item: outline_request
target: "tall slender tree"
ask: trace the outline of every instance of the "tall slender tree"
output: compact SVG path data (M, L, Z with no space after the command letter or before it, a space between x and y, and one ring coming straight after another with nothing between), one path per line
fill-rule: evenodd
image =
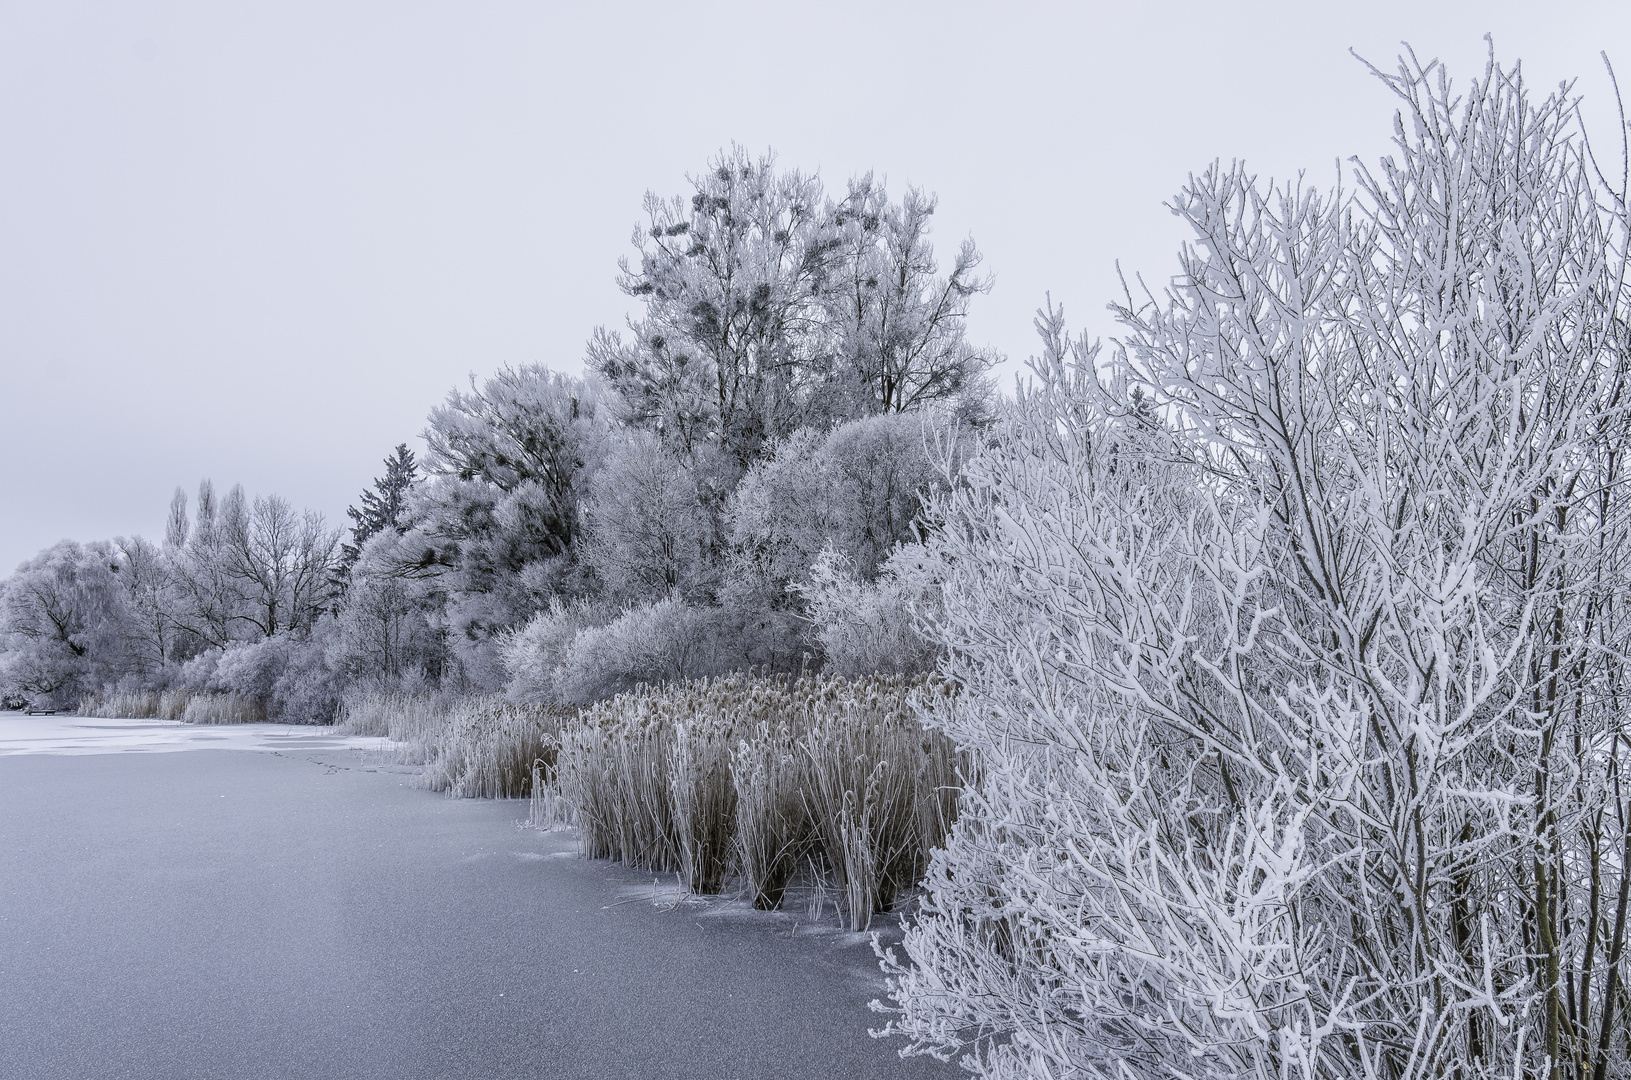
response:
M190 523L188 515L187 495L179 485L174 492L166 520L165 543L166 547L173 551L178 551L185 546L190 530Z

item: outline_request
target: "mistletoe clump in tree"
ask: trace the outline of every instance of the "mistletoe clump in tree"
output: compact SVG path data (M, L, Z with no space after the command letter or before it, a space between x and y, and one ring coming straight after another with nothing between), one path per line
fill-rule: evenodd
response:
M735 146L693 177L690 197L645 196L648 224L634 231L639 262L623 261L620 285L644 310L629 322L629 337L600 329L590 344L588 363L618 393L624 420L659 433L665 446L683 456L711 463L727 485L801 427L824 429L859 417L945 407L983 414L986 391L983 375L996 356L965 341L965 322L971 300L992 285L977 273L982 258L970 239L942 275L929 234L937 199L914 188L893 203L883 182L868 174L850 180L842 198L829 200L818 177L776 167L773 154L754 159Z
M1631 790L1624 785L1631 569L1625 199L1594 171L1567 88L1538 103L1495 61L1458 97L1439 69L1410 58L1382 79L1400 99L1393 156L1357 174L1356 191L1263 190L1237 166L1195 177L1173 206L1196 232L1169 293L1119 308L1130 336L1109 365L1047 313L1037 380L955 490L939 498L927 554L946 599L934 630L965 693L931 719L974 753L974 780L903 947L915 963L894 968L895 1032L986 1077L1606 1077L1626 1074ZM1128 408L1134 386L1149 394L1150 408Z

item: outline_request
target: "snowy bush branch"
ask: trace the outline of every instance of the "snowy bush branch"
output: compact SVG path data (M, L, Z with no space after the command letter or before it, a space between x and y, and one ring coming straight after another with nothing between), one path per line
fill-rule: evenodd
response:
M1602 1077L1625 1069L1626 804L1621 789L1627 577L1625 218L1594 186L1567 94L1531 102L1517 73L1493 64L1459 97L1438 68L1409 59L1383 79L1401 99L1393 156L1358 174L1357 191L1262 190L1238 167L1196 176L1173 205L1196 233L1169 293L1119 308L1129 338L1100 376L1096 348L1066 339L1058 311L1040 319L1045 353L1008 429L965 469L966 488L940 498L930 551L946 598L936 631L967 694L960 709L929 718L974 752L979 782L929 876L929 898L894 970L895 1031L983 1076Z

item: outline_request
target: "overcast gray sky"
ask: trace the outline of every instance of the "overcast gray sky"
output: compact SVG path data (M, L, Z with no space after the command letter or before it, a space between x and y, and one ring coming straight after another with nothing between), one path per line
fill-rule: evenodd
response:
M1328 184L1338 158L1384 152L1394 105L1347 49L1390 67L1402 39L1466 77L1482 69L1486 31L1541 91L1576 75L1597 131L1611 137L1616 120L1598 52L1606 48L1631 80L1631 3L1515 3L807 4L276 2L0 3L0 575L55 539L160 533L170 492L206 476L322 510L335 525L397 441L416 442L428 409L467 376L532 361L579 372L583 345L596 324L621 325L629 306L614 282L646 189L671 196L721 146L774 147L784 165L820 171L830 187L867 168L940 193L937 240L944 255L972 234L998 282L970 317L972 335L1021 363L1031 347L1031 316L1049 290L1077 324L1109 335L1116 262L1162 281L1182 235L1163 205L1191 171L1234 156L1277 178L1302 170Z

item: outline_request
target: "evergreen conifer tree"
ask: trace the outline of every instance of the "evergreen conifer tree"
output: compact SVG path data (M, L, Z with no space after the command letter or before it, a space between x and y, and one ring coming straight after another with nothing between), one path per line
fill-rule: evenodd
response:
M419 478L418 466L413 451L404 443L397 446L391 455L385 459L385 476L374 479L372 488L363 492L360 498L361 507L347 507L347 514L353 522L350 543L342 545L340 576L345 578L357 560L366 541L387 528L401 530L408 491Z

